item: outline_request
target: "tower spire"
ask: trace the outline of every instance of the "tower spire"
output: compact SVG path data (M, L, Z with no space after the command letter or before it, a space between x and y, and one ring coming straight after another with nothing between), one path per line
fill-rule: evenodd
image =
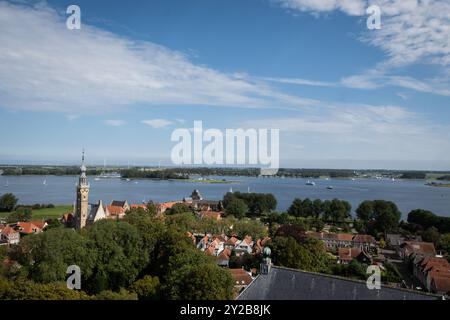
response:
M86 225L87 219L89 212L88 198L89 190L89 185L87 179L86 173L87 169L85 165L85 152L83 147L82 154L82 161L80 169L81 171L79 178L79 181L77 187L77 194L76 211L75 215L76 219L76 229L82 229Z

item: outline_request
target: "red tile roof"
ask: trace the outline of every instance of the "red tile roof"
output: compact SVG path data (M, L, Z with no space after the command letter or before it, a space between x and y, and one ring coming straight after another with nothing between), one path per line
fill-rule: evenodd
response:
M226 243L226 244L233 245L237 245L235 244L239 241L236 237L232 236L231 239L230 237Z
M218 259L223 260L229 260L229 259L231 255L231 250L227 248L226 248L218 255Z
M434 269L444 269L449 271L450 273L450 264L447 260L443 258L433 257L425 257L421 262L422 271L427 272Z
M405 252L408 256L413 253L419 254L430 255L435 256L436 254L435 248L433 243L426 242L408 241L404 241L406 242L402 245L405 249Z
M147 206L144 204L131 204L130 207L132 209L143 208L141 209L147 210Z
M32 221L30 222L18 222L16 226L20 229L18 230L20 233L31 234L36 232L40 232L43 228L45 224L41 221Z
M202 218L209 218L217 220L221 219L221 212L207 211L200 211L199 216Z
M376 243L376 241L373 236L370 235L358 234L354 236L353 241L361 243Z
M353 239L353 235L351 234L340 233L336 235L337 240L346 241L352 241Z
M15 229L9 226L7 226L2 229L1 233L6 236L9 236L13 234L18 233Z
M235 285L240 285L238 286L245 285L249 285L253 280L251 276L243 269L229 269L231 273L231 274L235 281Z
M110 215L120 215L125 213L125 211L123 207L117 206L107 205L107 211L108 211Z
M357 257L361 252L362 251L358 248L339 248L338 251L339 259L343 261L350 261Z

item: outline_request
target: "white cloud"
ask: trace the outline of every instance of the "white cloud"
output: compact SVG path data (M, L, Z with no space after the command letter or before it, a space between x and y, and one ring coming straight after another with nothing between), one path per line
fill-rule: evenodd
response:
M280 93L261 83L253 83L230 74L225 74L205 66L195 65L183 54L150 42L134 41L83 23L81 30L67 30L64 16L58 15L55 10L43 4L33 7L0 2L0 106L18 110L55 111L72 114L98 113L125 108L132 105L198 105L260 108L269 107L300 107L313 105L316 101Z
M106 120L103 122L107 125L112 126L117 126L115 127L126 125L126 122L122 120Z
M154 128L163 128L168 126L172 124L173 122L169 120L163 119L152 119L148 120L144 120L140 122Z
M450 0L351 0L342 1L336 0L274 0L286 8L317 14L339 10L349 15L366 16L365 9L373 4L380 6L382 27L380 30L363 30L361 37L362 41L379 48L387 54L385 60L366 73L345 77L341 80L341 84L350 88L367 89L373 89L387 85L383 81L388 80L389 84L418 91L447 96L450 96L450 81L438 75L427 83L416 79L400 77L390 77L397 68L421 63L441 65L441 73L450 73ZM361 25L365 28L365 22Z
M284 7L289 9L293 9L301 11L307 11L317 13L330 12L335 10L339 10L344 12L350 15L361 15L365 13L365 9L366 1L362 0L273 0L279 3Z
M403 160L412 159L416 161L437 160L450 157L450 127L434 124L420 115L398 106L376 106L361 105L348 107L333 107L321 112L306 113L301 116L297 116L246 121L240 124L245 128L280 128L280 139L281 153L282 157L287 158L346 159L353 159L370 160L388 158L392 160ZM294 150L290 147L293 143L305 146L301 152Z
M304 79L296 78L285 78L265 77L259 77L255 79L257 79L267 81L282 83L287 84L304 85L311 86L332 87L336 86L336 84L328 82Z

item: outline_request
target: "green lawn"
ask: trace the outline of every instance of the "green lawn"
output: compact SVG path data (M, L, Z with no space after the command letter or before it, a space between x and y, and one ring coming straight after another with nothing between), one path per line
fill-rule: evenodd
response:
M72 211L74 206L70 205L62 205L60 206L55 206L55 208L49 208L34 210L32 212L32 219L35 220L41 220L53 218L58 218L62 216L64 214Z

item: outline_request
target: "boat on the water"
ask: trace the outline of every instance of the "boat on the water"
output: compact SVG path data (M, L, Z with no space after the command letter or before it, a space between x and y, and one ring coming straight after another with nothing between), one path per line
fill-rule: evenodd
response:
M326 188L330 190L334 189L334 187L332 186L327 186Z
M311 186L315 186L316 185L314 181L312 181L308 180L306 183L306 185Z

